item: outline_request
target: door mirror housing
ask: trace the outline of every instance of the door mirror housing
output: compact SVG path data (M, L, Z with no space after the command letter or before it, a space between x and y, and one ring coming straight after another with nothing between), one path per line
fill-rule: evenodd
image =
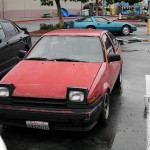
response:
M18 53L19 58L22 59L24 58L27 53L27 51L23 50L19 50Z
M108 54L108 58L109 62L120 61L120 55L118 54Z

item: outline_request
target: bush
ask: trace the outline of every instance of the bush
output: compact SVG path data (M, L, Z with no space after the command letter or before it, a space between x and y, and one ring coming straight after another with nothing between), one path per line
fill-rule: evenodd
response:
M59 29L63 28L59 25L61 24L59 23L55 25L51 24L46 24L42 23L44 24L40 24L40 30L48 30L52 31L51 30Z

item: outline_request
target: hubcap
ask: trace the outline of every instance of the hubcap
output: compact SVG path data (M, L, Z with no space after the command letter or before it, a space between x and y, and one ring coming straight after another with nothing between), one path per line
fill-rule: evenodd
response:
M123 33L126 35L130 34L129 33L129 28L128 27L124 27L123 29Z
M105 119L108 119L109 113L109 105L106 99L104 102L104 109L105 115Z

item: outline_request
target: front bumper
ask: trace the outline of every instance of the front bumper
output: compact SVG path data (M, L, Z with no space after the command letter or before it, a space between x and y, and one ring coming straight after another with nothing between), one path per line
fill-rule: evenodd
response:
M103 102L101 97L92 107L84 109L78 108L70 109L50 108L42 107L44 108L23 106L10 105L0 104L0 123L4 125L12 126L16 126L27 127L26 122L27 121L41 121L48 122L50 131L51 130L59 130L78 131L86 131L90 130L95 126L99 119L101 112L102 102Z

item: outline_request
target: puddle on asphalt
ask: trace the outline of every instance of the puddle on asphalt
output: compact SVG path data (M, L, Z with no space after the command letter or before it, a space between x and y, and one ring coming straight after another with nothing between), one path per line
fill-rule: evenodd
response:
M118 42L119 40L120 45L124 45L133 43L142 42L150 42L150 39L147 39L137 38L129 40L118 39L117 37Z

